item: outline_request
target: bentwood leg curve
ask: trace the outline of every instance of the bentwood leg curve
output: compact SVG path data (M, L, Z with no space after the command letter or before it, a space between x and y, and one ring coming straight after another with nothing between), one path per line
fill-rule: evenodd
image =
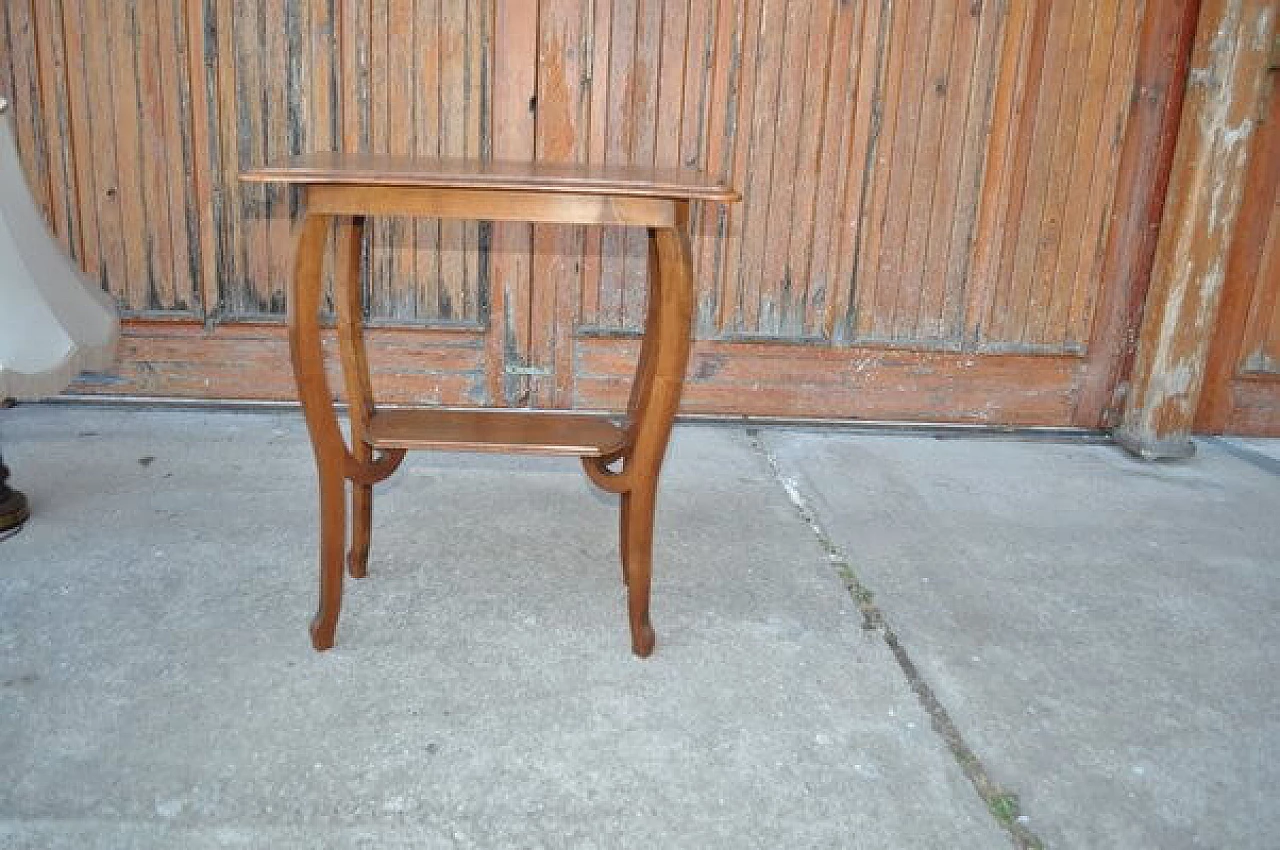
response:
M309 631L316 650L332 648L341 605L346 534L346 481L353 481L353 545L349 560L353 577L363 575L368 552L373 483L390 475L404 457L404 451L388 452L375 459L363 438L373 406L360 322L359 251L363 220L357 218L343 223L336 285L344 377L351 409L353 450L347 450L325 373L319 313L323 284L322 275L324 251L332 216L304 213L299 221L288 309L288 321L291 356L299 396L316 460L320 507L320 601Z
M656 639L649 612L652 566L653 534L658 480L682 390L689 355L693 297L689 243L682 214L678 228L650 228L650 287L645 331L629 405L630 443L620 457L584 458L584 466L592 482L621 497L620 548L623 578L628 590L628 609L633 653L646 658L653 650ZM616 473L608 468L608 464L619 459L623 465Z
M303 215L299 223L288 309L289 338L296 383L317 465L320 508L320 605L309 630L315 649L326 649L332 646L342 598L342 562L345 544L345 460L347 453L326 380L319 319L324 249L331 219L330 215Z

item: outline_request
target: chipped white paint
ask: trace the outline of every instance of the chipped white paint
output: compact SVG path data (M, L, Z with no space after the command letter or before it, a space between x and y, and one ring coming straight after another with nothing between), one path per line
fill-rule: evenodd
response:
M1224 283L1226 256L1242 200L1250 139L1256 127L1254 106L1263 92L1266 59L1274 29L1274 9L1256 0L1235 0L1220 7L1203 9L1202 15L1217 15L1214 21L1200 20L1201 32L1213 34L1196 48L1170 188L1170 200L1159 240L1143 337L1120 432L1126 445L1143 455L1188 437L1203 381L1206 359Z
M1257 17L1254 28L1252 49L1261 52L1266 52L1270 50L1272 41L1275 37L1274 19L1276 11L1272 6L1263 9Z

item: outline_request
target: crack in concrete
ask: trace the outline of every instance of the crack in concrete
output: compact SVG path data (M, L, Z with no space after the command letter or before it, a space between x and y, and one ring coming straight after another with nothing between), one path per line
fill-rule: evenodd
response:
M783 489L800 517L808 526L827 555L828 561L858 606L864 630L878 633L889 649L917 699L930 718L932 728L943 740L954 759L994 819L1008 834L1016 850L1044 850L1044 841L1026 826L1021 815L1018 795L1002 787L992 779L981 761L968 744L929 684L918 670L907 649L885 619L883 612L875 602L873 592L860 579L842 550L824 530L816 514L799 488L798 482L784 473L776 456L762 440L758 429L749 428L744 430L751 444L765 459L773 476Z

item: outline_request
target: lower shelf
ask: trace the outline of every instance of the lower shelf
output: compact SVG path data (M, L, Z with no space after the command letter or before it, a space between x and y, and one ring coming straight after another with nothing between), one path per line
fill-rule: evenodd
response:
M547 412L477 409L470 410L394 409L376 411L370 419L367 441L372 447L380 449L432 449L437 450L598 457L617 453L626 445L627 435L624 429L605 419L578 414Z

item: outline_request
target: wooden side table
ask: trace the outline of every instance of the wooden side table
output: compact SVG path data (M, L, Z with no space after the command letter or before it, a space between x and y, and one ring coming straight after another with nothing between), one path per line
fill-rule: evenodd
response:
M658 478L682 388L689 353L693 292L687 224L690 201L738 201L735 191L698 173L641 168L561 166L339 154L309 154L240 175L243 181L297 184L302 194L288 316L292 363L318 470L320 497L320 602L310 630L316 650L331 648L341 605L344 557L352 577L365 577L370 543L373 484L394 473L408 449L464 450L578 456L592 483L621 497L620 548L634 654L648 657L656 641L649 614L654 513ZM650 246L649 298L643 341L624 425L572 413L495 410L378 409L373 398L363 337L360 254L365 218L372 215L647 227ZM335 275L338 338L350 415L351 446L344 440L325 374L319 313L324 249L331 219L341 217ZM347 481L351 482L351 541L347 551Z

